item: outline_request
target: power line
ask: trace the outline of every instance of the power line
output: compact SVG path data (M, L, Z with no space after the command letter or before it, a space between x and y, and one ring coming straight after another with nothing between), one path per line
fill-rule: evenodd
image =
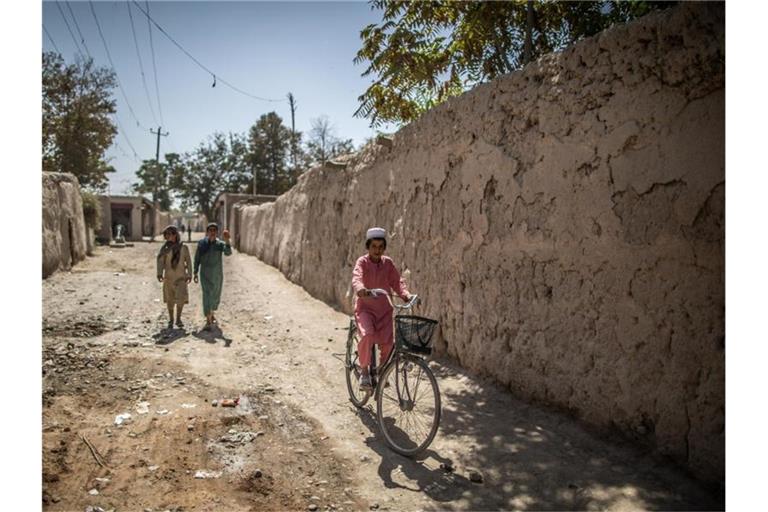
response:
M57 0L55 3L63 19L71 37L74 43L78 53L80 54L83 59L85 58L75 36L63 11L59 2Z
M174 146L172 138L169 133L168 138L168 140L167 138L170 148L171 146L171 152L173 153L177 153L178 155L178 151L176 149L175 144Z
M152 103L146 82L144 70L137 39L135 31L134 22L132 16L131 8L131 4L127 3L128 12L134 41L136 49L137 57L138 59L143 86L149 106L152 116L154 123L157 124L157 118L153 108Z
M215 86L217 80L234 91L256 100L270 102L280 102L287 101L284 99L273 99L265 98L253 95L235 86L222 78L203 64L191 54L161 27L155 20L151 18L148 12L141 8L141 6L134 0L132 1L137 7L157 28L164 35L187 56L202 69L213 77Z
M46 25L43 25L43 29L49 40L58 54L61 55L61 51L60 51L52 37L45 26Z
M133 111L124 89L121 84L118 74L110 53L94 8L93 2L89 0L89 3L91 11L97 26L98 32L102 42L109 61L115 74L117 84L125 100L127 106L131 115L134 119L139 127L144 128Z
M115 140L114 139L113 144L117 150L118 149L123 156L127 158L131 158L131 154L130 156L121 145Z
M85 42L85 39L80 29L74 13L71 7L69 2L65 2L66 5L69 11L75 25L77 31L80 36L80 40L87 53L89 57L93 60L93 58Z
M115 112L115 119L118 125L119 131L122 135L131 150L134 158L138 163L139 159L138 154L135 149L127 135L127 133L122 124L118 115Z
M145 4L147 9L147 22L149 35L149 39L152 58L153 72L155 88L157 100L159 114L162 125L165 125L163 116L162 111L160 97L159 93L158 78L153 40L152 31L152 27L150 21L149 14L149 4L148 0L145 0Z

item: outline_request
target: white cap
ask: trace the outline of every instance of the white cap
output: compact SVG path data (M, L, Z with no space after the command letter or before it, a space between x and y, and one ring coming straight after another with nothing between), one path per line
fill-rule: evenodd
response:
M376 238L386 238L386 230L382 228L378 227L374 227L367 230L366 237L366 241Z

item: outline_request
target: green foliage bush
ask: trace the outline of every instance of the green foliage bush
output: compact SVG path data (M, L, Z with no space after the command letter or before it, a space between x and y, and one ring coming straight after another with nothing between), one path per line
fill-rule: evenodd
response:
M86 225L96 230L100 229L102 220L102 211L100 202L97 195L87 191L82 191L83 211Z

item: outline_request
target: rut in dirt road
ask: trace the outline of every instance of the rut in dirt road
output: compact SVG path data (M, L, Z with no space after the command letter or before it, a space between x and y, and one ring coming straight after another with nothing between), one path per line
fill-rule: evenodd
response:
M136 370L134 386L141 386L168 367L185 375L185 385L152 381L154 388L102 394L90 401L98 376L64 385L49 375L61 365L55 360L45 373L44 387L52 383L56 390L44 407L45 447L64 439L64 422L82 424L115 471L120 471L119 459L135 457L120 446L154 430L152 442L136 443L146 465L156 454L172 466L178 487L193 493L182 500L183 493L171 490L170 497L142 499L142 493L115 492L111 504L119 509L129 503L145 507L179 505L191 510L212 510L224 505L230 509L331 507L348 510L372 507L391 510L564 509L714 509L723 507L721 494L698 483L673 466L618 441L605 441L566 416L516 400L508 393L441 360L429 363L437 375L443 403L441 425L435 440L421 459L415 461L392 453L380 437L372 407L359 411L348 402L342 361L349 317L314 299L275 269L239 252L225 259L224 291L218 317L221 329L203 333L199 288L190 284L190 303L185 309L186 330L163 331L166 313L153 265L158 244L138 244L122 250L100 249L73 272L56 274L43 283L45 316L44 346L57 353L101 351L111 366ZM46 490L61 500L47 503L50 510L65 509L62 504L87 504L89 480L99 467L80 447L76 464L51 476ZM231 414L239 423L234 430L260 429L266 432L238 451L242 458L224 459L217 441L229 431L220 421ZM115 415L133 409L140 398L144 401L161 401L169 415L133 416L142 433L112 425ZM218 479L195 479L187 466L164 453L188 446L200 446L202 450L184 454L190 463L208 463L224 475ZM252 397L255 411L215 409L205 402L226 395ZM251 483L254 466L273 477L269 489ZM194 421L205 425L187 446L189 417L200 414ZM52 469L73 462L72 451L45 466ZM237 493L223 492L228 477L239 484ZM193 415L179 405L195 398L198 404ZM112 480L95 499L110 497ZM87 370L113 372L97 362ZM132 473L131 478L157 478ZM79 500L66 500L77 491Z

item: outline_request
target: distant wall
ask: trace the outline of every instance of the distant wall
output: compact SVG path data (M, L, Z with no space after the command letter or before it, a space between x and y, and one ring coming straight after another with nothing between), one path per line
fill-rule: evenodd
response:
M85 258L86 252L86 230L79 184L77 178L71 174L44 172L42 176L42 217L43 279L59 269L69 269L75 264Z
M113 234L112 229L111 204L109 196L98 196L101 207L102 215L102 220L100 228L96 233L97 240L101 243L109 243L112 239Z
M164 229L168 226L172 224L172 217L169 212L161 211L156 211L155 216L155 230L157 234L158 239L162 239L162 234Z
M94 228L90 227L91 226L86 225L86 254L89 256L93 256L94 245L96 237Z
M272 195L266 195L260 194L256 196L248 195L250 196L243 195L243 199L236 199L228 203L227 208L227 222L225 226L229 230L233 241L233 245L237 248L239 247L240 233L239 234L241 215L242 209L248 206L257 205L274 202L280 196Z
M506 385L518 395L566 409L593 425L615 428L677 460L706 480L724 480L724 200L725 40L723 3L691 2L614 28L443 103L397 133L390 148L370 146L352 158L345 169L314 168L274 203L240 209L239 248L273 265L316 297L351 311L351 265L364 251L365 228L382 225L391 233L388 251L398 265L411 270L410 287L426 298L425 314L441 321L437 353L452 357L462 365Z
M179 215L171 218L171 222L178 222L185 226L185 231L191 228L193 232L194 231L204 231L207 224L207 220L205 215L201 214L191 217L193 216Z

